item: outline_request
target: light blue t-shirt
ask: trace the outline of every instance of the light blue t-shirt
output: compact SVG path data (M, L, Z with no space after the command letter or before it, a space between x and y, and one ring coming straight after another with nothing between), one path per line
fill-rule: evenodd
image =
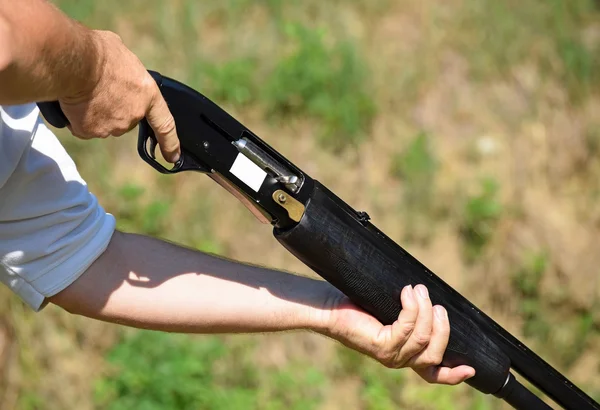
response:
M106 248L115 229L115 218L104 211L79 174L74 163L50 129L43 123L36 104L14 106L0 106L0 280L38 312L44 305L45 298L56 294L76 280Z

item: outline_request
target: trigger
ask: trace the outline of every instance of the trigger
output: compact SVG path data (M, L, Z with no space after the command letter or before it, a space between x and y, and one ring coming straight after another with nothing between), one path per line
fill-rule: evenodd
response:
M156 159L156 155L155 155L157 143L156 139L152 136L148 136L148 138L146 141L146 151L152 159Z

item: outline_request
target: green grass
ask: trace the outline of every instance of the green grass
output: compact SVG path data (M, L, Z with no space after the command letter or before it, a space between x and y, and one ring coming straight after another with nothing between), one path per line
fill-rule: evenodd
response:
M514 285L523 297L533 297L538 295L541 281L549 263L547 252L533 252L527 254L523 263L514 276L513 281Z
M492 237L496 225L500 218L503 208L497 197L499 186L498 182L492 178L486 178L481 180L478 193L467 198L462 215L462 219L460 225L460 231L463 239L464 247L464 253L466 260L472 262L479 258Z
M118 194L122 199L117 201L117 207L112 209L117 219L117 228L128 232L135 231L155 236L162 234L165 231L173 204L166 199L158 198L151 199L146 203L141 203L144 196L145 189L138 185L129 183L117 190Z
M599 330L595 328L592 310L582 309L569 313L569 320L563 320L565 314L556 302L552 303L543 291L542 281L550 263L547 252L526 252L521 265L516 271L512 279L512 285L519 294L519 312L523 320L523 335L535 341L537 349L552 357L554 361L565 367L573 365L585 349L587 343ZM562 325L556 326L556 322Z
M338 151L350 146L356 146L368 137L369 130L376 111L375 104L369 88L369 69L362 59L356 45L351 39L338 40L333 37L331 31L307 26L300 23L289 23L281 22L278 30L283 39L269 61L265 61L257 54L248 53L244 56L221 62L213 62L205 58L196 58L189 83L218 103L239 107L248 106L263 107L271 119L281 123L291 118L308 118L315 126L320 141L324 147Z
M20 410L36 410L42 408L44 405L44 399L35 392L26 392L20 396L17 405Z
M219 64L204 63L204 67L200 68L199 71L204 71L205 81L204 93L211 96L211 99L218 103L222 101L237 106L243 106L251 103L256 102L258 90L256 77L257 64L256 60L252 58L242 58L232 60Z
M546 270L549 262L547 254L543 252L530 252L525 255L522 264L517 270L513 277L513 286L519 293L519 308L521 317L524 319L523 328L523 332L526 337L542 340L546 340L550 336L551 326L544 311L543 304L540 300L541 285L541 281Z
M288 115L303 115L314 119L320 126L320 140L328 147L338 151L347 146L355 145L365 139L375 112L375 104L368 87L368 71L353 43L348 40L332 41L327 30L323 29L317 30L295 23L285 26L286 41L290 43L293 50L279 60L264 86L263 99L269 112L284 117Z
M381 366L376 362L357 353L340 346L337 350L337 366L331 376L334 381L346 378L355 378L359 380L359 399L358 408L369 410L392 410L404 408L419 410L492 410L499 407L496 399L481 394L464 385L459 387L439 386L431 385L421 381L407 385L408 378L404 370L388 369Z
M587 151L590 153L590 157L592 156L597 157L595 156L600 156L600 120L598 120L598 123L593 124L586 130L585 139Z
M593 47L586 45L583 38L583 29L592 22L600 19L600 12L597 1L587 0L572 2L537 0L524 3L513 0L502 2L469 0L463 4L461 12L463 29L453 41L468 57L474 75L484 82L497 75L510 76L510 69L527 62L540 66L547 78L558 78L561 83L565 85L573 102L580 101L600 85L600 43Z
M433 217L435 193L435 177L439 166L432 147L432 139L426 132L420 132L411 140L405 149L394 158L391 171L394 176L401 179L403 183L402 213L406 230L405 240L410 241L416 240L425 241L432 235Z
M143 410L253 410L313 410L321 402L326 384L323 374L312 367L292 364L282 370L260 371L249 357L249 345L240 350L227 345L219 338L214 336L198 337L149 331L137 331L130 334L108 353L107 359L113 367L113 371L97 382L95 393L97 408L112 410L138 409Z
M336 350L337 360L337 366L332 376L336 379L354 377L360 380L360 386L358 395L361 401L360 406L367 410L390 410L395 409L403 405L403 385L406 378L402 371L387 369L381 366L373 360L357 353L342 346L338 346Z

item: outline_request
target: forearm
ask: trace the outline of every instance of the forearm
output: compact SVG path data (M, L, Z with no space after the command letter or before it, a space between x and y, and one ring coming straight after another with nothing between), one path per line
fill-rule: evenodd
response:
M80 278L50 301L76 314L135 327L189 333L216 333L261 332L303 329L321 330L319 326L327 321L327 306L337 291L328 283L259 267L241 264L148 237L116 232L107 250Z
M116 232L108 248L79 279L49 300L73 313L110 322L141 328L184 333L218 333L269 332L302 329L310 329L336 339L348 347L372 357L391 368L412 367L426 380L432 383L457 384L474 375L474 370L466 366L451 368L439 367L448 342L450 327L445 311L439 305L434 320L433 309L424 287L404 287L401 298L403 308L397 321L387 327L353 304L328 283L259 267L245 265L147 237Z
M65 96L71 96L89 87L90 79L98 77L102 64L102 58L100 50L93 38L92 31L88 29L66 16L46 0L0 0L0 104L16 104L34 101L55 100Z

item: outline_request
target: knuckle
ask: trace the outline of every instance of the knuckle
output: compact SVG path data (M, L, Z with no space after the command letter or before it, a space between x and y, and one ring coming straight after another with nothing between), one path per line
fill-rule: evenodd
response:
M110 134L111 133L106 130L94 127L86 127L83 131L83 133L87 139L95 139L93 138L102 139L106 139Z
M133 117L119 126L117 127L117 131L121 132L121 136L122 135L129 132L135 128L139 122L139 120L142 118L138 119L137 117Z
M394 369L402 367L402 363L397 352L391 351L382 351L379 355L377 359L379 362L387 368Z
M396 369L398 368L394 362L392 361L385 361L381 362L383 366L389 369Z
M90 131L90 130L85 128L81 128L78 132L78 134L79 138L84 139L89 139L98 138L98 137L95 133Z
M74 127L71 125L69 129L72 135L80 139L86 139L82 132L80 131L78 127Z
M380 352L384 345L382 338L380 334L377 334L369 339L369 345L372 349L372 350L376 352Z
M429 360L430 359L428 364L431 366L437 366L441 364L443 359L443 352L439 351L440 352L435 352L433 353L428 355Z
M442 360L441 354L436 353L430 354L432 353L426 353L422 358L422 359L419 364L421 367L425 367L436 366L440 364Z
M138 76L136 81L136 85L144 96L147 98L147 106L151 106L158 97L162 96L159 88L152 76L144 69L146 68L141 67L142 73Z
M146 111L141 108L139 108L134 111L132 115L132 122L131 126L133 127L134 126L145 117L146 113L144 112Z
M415 344L420 347L424 347L427 346L430 340L430 334L428 333L424 333L418 332L420 333L414 333L412 337Z
M140 81L140 87L152 93L158 91L155 81L149 73L145 72L145 75L141 76Z
M120 36L116 33L112 31L108 30L96 29L98 30L94 30L95 34L101 39L105 42L118 42L122 43L122 40Z
M390 362L391 357L390 352L389 352L386 350L380 349L382 350L377 351L376 355L376 359L384 365Z
M161 134L166 135L173 133L175 130L175 122L173 116L168 116L160 122L155 131ZM177 145L177 141L173 140L165 141L164 148L167 149L175 149Z
M401 334L404 338L408 338L413 332L415 328L415 323L413 322L410 322L403 324L401 328Z
M112 31L107 31L109 30L105 31L105 34L110 37L115 41L122 43L122 37L118 34Z
M396 361L392 358L387 358L384 360L380 360L380 363L385 367L391 369L395 369L399 367Z
M109 134L115 137L119 137L123 135L129 131L125 128L116 128Z
M383 342L377 338L372 338L366 349L370 352L371 352L372 356L379 361L383 360L385 356L386 352L385 346Z

